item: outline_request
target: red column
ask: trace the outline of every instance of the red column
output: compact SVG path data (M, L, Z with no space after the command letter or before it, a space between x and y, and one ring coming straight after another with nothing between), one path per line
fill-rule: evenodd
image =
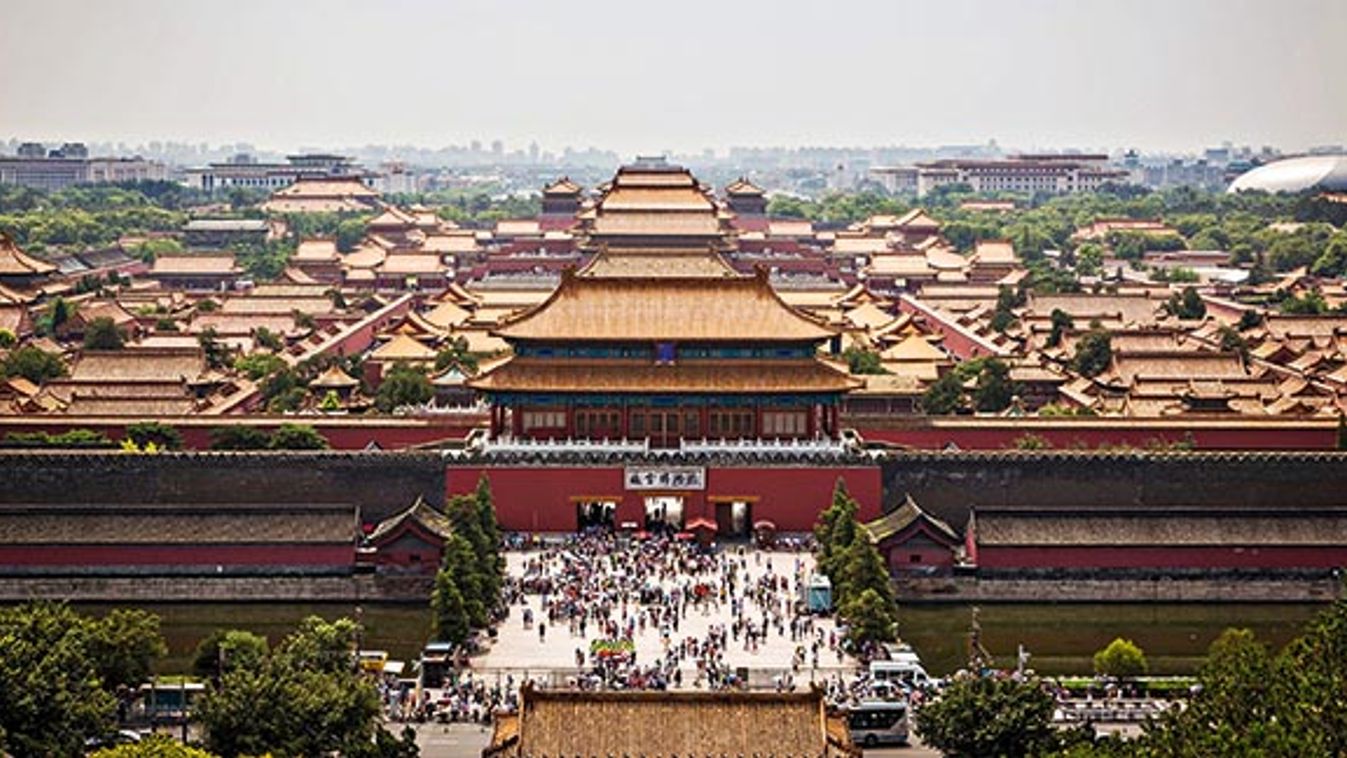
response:
M522 422L522 413L520 407L516 406L510 409L512 436L517 439L523 437Z

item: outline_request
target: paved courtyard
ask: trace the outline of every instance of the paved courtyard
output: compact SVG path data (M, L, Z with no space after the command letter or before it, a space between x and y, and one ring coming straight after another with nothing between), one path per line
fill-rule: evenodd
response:
M527 594L523 603L512 606L509 617L500 625L497 638L486 653L471 660L474 669L484 674L513 673L517 682L521 677L550 678L553 684L565 683L556 679L576 674L576 650L589 651L590 641L601 637L594 623L589 626L587 635L572 634L565 625L548 626L545 639L540 640L536 620L544 617L541 595ZM770 686L772 675L790 669L797 645L806 644L772 630L756 650L746 649L741 635L739 641L729 640L724 659L729 666L750 668L750 683L755 686ZM770 572L790 579L792 590L798 569L806 577L813 566L813 556L804 552L765 551L745 547L741 557L738 548L730 548L736 560L743 560L750 583ZM794 678L797 686L808 682L812 676L821 677L854 671L857 662L849 657L842 658L827 649L826 638L836 630L832 618L817 618L814 630L823 632L825 643L821 647L818 670L813 670L809 655ZM729 603L691 605L673 638L675 642L687 637L704 638L712 625L719 624L728 628L733 620ZM637 664L652 662L662 654L660 630L648 624L634 636ZM540 554L536 551L507 553L509 575L520 578L527 560ZM684 688L691 685L696 662L689 660L682 663ZM752 622L760 622L763 614L751 604L745 616ZM525 629L523 609L531 608L536 623ZM672 589L675 581L664 581L664 589ZM739 592L749 583L740 581Z

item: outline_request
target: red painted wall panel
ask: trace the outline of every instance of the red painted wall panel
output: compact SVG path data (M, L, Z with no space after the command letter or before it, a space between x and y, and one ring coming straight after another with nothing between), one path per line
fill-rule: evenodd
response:
M983 568L1327 568L1347 566L1347 546L1273 547L1211 546L1187 547L1150 546L1146 547L1004 547L981 545L978 550L978 567Z
M731 468L708 467L705 491L629 491L624 488L623 467L495 467L449 466L446 475L448 496L473 492L483 471L490 479L498 517L504 529L519 531L574 532L578 523L574 498L585 497L617 500L619 504L614 517L617 522L644 523L644 498L649 495L674 494L684 497L684 519L700 516L715 519L714 499L743 497L753 502L751 519L772 519L780 531L806 531L812 528L819 512L831 503L832 491L839 476L846 480L849 492L860 502L859 517L865 521L879 516L882 491L878 466L797 468L755 467Z
M1192 437L1197 450L1327 450L1336 448L1335 431L1331 424L1307 423L1303 426L1279 424L1272 426L1251 421L1246 425L1203 426L1198 420L1183 430L1148 426L1144 420L1124 419L1113 423L1085 424L1080 423L1003 425L947 424L912 425L902 428L885 428L860 422L852 424L866 441L883 442L921 449L941 449L952 443L964 450L994 450L1015 448L1015 441L1030 431L1058 449L1084 448L1093 449L1103 446L1126 445L1143 448L1155 441L1174 443L1185 440L1185 432Z

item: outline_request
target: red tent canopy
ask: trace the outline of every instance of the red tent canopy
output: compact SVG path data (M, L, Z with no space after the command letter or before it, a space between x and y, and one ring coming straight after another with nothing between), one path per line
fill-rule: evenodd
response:
M699 516L688 520L685 527L688 530L706 529L712 531L717 530L718 526L714 520L704 517Z

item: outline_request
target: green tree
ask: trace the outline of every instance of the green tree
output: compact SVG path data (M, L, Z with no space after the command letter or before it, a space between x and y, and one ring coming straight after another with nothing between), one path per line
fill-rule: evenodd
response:
M199 642L194 653L191 668L192 675L217 681L228 671L243 668L254 668L262 663L271 650L265 638L245 630L229 629L219 629Z
M850 373L858 375L872 375L889 373L882 365L880 355L876 352L853 346L843 351L843 356L847 363Z
M853 645L865 645L871 643L893 642L897 637L897 624L895 607L892 601L886 601L873 588L866 588L844 602L839 608L839 613L847 624L847 636Z
M380 411L387 413L404 406L419 405L429 402L434 396L434 388L430 381L420 369L403 362L397 362L384 377L376 395L375 404Z
M998 289L998 295L990 324L991 328L995 331L1003 333L1016 321L1014 308L1022 304L1021 299L1011 287L1002 284Z
M840 477L836 481L831 503L828 508L822 510L813 529L816 565L821 573L828 574L827 568L831 563L836 542L835 535L839 529L839 523L848 518L854 519L858 506L848 493L844 479Z
M992 756L1015 758L1045 754L1058 747L1058 737L1052 725L1054 699L1035 678L1021 681L1009 678L970 676L957 676L936 698L925 703L915 713L916 732L927 746L937 749L944 755L959 758L981 758Z
M155 734L144 738L140 742L101 749L91 754L89 758L217 758L211 753L185 744L163 734Z
M466 537L456 531L446 540L440 573L447 574L453 578L453 583L459 594L470 626L474 628L485 628L489 622L488 610L493 604L488 577L472 545Z
M344 253L353 251L365 236L366 220L362 217L344 219L338 223L335 233L335 243L339 251Z
M216 330L212 327L208 327L198 335L198 341L202 348L208 365L212 368L221 369L227 365L229 349L224 343L219 340ZM202 305L211 301L203 301Z
M1142 649L1130 640L1116 637L1110 644L1095 653L1093 658L1094 668L1097 674L1117 678L1131 678L1144 675L1149 668Z
M436 574L432 599L433 633L436 639L462 645L469 637L471 630L470 622L463 596L456 583L456 577L443 569Z
M1060 345L1065 331L1073 328L1074 324L1070 315L1058 308L1054 308L1050 315L1051 330L1046 345L1051 349Z
M44 321L44 332L54 333L66 324L76 314L76 307L61 296L57 296L49 305Z
M1192 287L1185 287L1181 294L1176 293L1172 295L1166 305L1166 311L1178 318L1188 320L1195 320L1204 318L1206 314L1206 306L1199 293Z
M854 529L852 541L842 556L841 567L836 576L830 575L838 602L839 615L847 622L849 639L855 644L862 645L875 642L891 642L897 638L898 612L890 577L883 558L870 540L869 533L859 526Z
M130 424L126 428L126 438L132 441L138 448L144 448L150 443L160 450L180 450L183 445L183 439L181 433L175 428L160 422L149 421Z
M475 373L478 368L478 360L470 351L470 347L467 339L459 336L438 352L435 361L435 372L446 370L450 365L457 364L465 371L469 373Z
M964 393L963 381L956 372L949 372L937 379L925 392L922 399L922 407L925 413L932 415L947 415L955 413L962 408Z
M1092 329L1077 340L1073 362L1073 368L1082 375L1088 377L1095 377L1107 370L1112 363L1112 354L1111 339L1108 332L1098 329Z
M329 445L325 437L310 425L286 423L277 427L270 437L269 448L275 450L323 450L328 449Z
M388 745L388 738L379 741L379 698L373 682L356 671L353 655L357 628L348 618L329 623L312 616L260 661L224 671L218 686L210 686L196 709L208 749L223 756L248 755L314 756L318 755L371 756L380 744Z
M121 350L125 341L125 334L113 321L110 317L98 317L88 324L83 341L83 345L86 350Z
M41 384L50 379L58 378L65 375L66 369L59 357L49 354L38 348L30 345L11 351L0 364L0 372L5 378L17 376L22 377L36 384Z
M95 663L102 685L111 691L121 687L134 688L149 679L154 661L167 653L167 648L160 631L160 620L157 615L138 609L114 609L103 617L89 621L89 652Z
M234 450L260 450L270 448L270 436L265 432L251 426L237 425L228 425L213 428L210 432L210 449L227 451Z
M975 408L980 412L999 412L1010 406L1014 394L1013 386L1009 378L1009 367L999 359L992 358L983 362L972 395Z
M40 601L0 608L0 706L0 750L17 758L81 755L87 739L105 734L111 728L116 706L115 698L102 688L97 664L91 652L92 641L88 621L64 604Z
M257 328L254 334L254 339L257 344L275 353L278 353L284 350L284 342L281 336L263 326Z
M0 349L8 349L14 346L17 341L16 335L8 329L0 328Z
M251 380L256 381L286 369L287 364L280 356L270 353L259 352L236 358L234 362L234 368L243 373ZM289 389L288 385L285 389Z

